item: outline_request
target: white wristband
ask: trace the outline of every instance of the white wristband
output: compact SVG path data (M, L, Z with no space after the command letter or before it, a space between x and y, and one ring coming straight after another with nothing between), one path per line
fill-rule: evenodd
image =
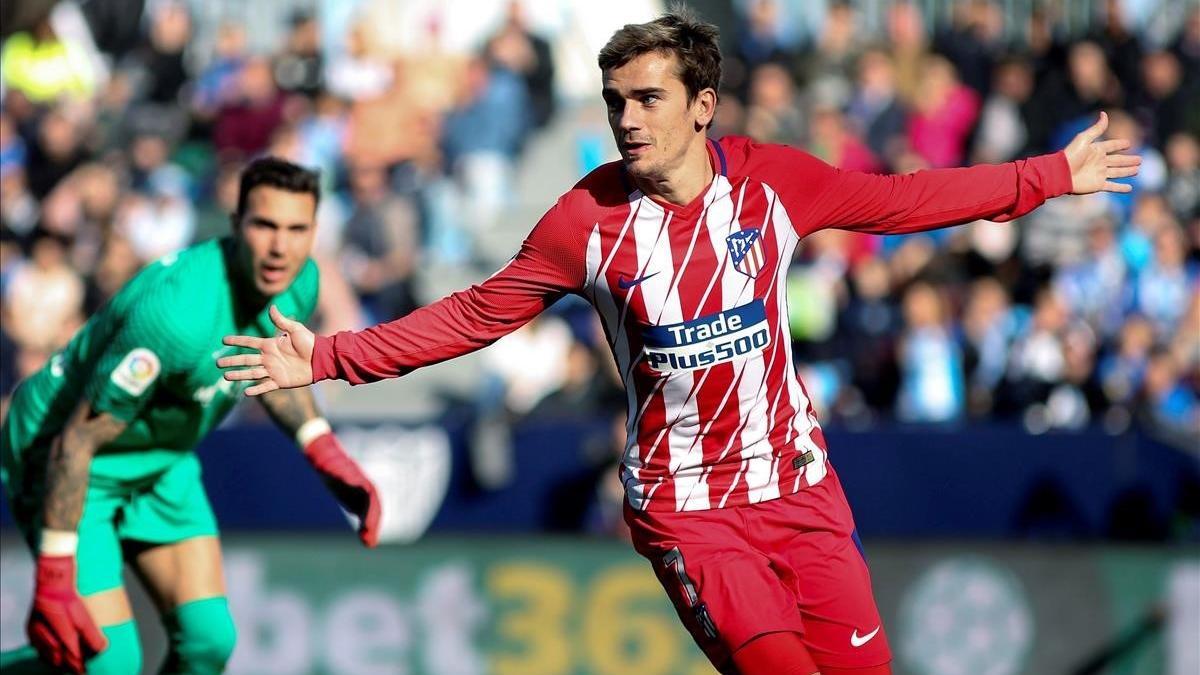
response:
M325 434L333 432L329 422L321 417L316 417L306 421L297 431L295 435L295 439L300 448L305 448L315 439Z
M78 546L78 534L75 532L46 529L42 531L39 549L40 554L51 556L74 556Z

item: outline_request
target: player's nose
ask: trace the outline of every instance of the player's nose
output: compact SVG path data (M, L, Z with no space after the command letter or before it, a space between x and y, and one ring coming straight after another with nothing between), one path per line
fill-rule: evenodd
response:
M287 237L285 233L277 232L271 238L268 250L268 254L273 257L281 257L285 255L287 251Z
M624 132L636 131L642 128L642 124L640 116L636 110L636 106L630 106L626 105L619 119L619 128Z

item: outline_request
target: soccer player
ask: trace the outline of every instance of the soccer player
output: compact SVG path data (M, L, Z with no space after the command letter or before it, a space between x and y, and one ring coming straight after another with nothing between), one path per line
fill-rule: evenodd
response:
M620 472L626 491L626 516L637 551L648 558L686 626L712 663L724 672L757 675L889 673L890 656L850 511L805 390L793 370L782 280L800 238L827 227L884 234L914 232L980 219L1011 221L1058 194L1129 190L1109 180L1135 174L1138 159L1120 154L1127 141L1100 141L1107 117L1075 138L1065 151L1011 163L886 176L840 171L801 151L736 137L708 140L721 74L716 28L673 12L646 24L628 25L616 32L598 56L610 126L622 158L587 175L542 217L509 263L485 281L388 324L321 338L274 312L283 340L232 336L225 342L259 351L220 359L229 380L259 380L246 394L255 395L335 377L357 384L395 376L484 347L526 322L567 293L580 295L596 307L627 390L628 441Z
M216 523L202 484L194 447L233 407L243 387L224 380L212 359L237 350L222 346L221 337L232 331L267 337L275 332L266 307L306 320L317 301L318 271L310 256L320 187L315 173L277 158L254 160L242 174L233 236L200 244L148 265L81 329L62 352L17 388L0 437L0 474L18 524L37 557L35 593L27 627L31 645L0 655L4 672L140 673L142 656L121 570L129 562L156 602L171 648L162 672L203 674L221 672L234 647L235 630L226 601ZM280 429L293 438L343 506L359 517L359 536L368 548L377 542L380 507L374 487L340 446L307 390L288 390L262 397L261 402Z

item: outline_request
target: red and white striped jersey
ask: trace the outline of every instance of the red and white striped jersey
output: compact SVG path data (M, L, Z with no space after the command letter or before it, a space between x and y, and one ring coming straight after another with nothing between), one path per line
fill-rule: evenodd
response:
M783 279L799 240L826 226L878 233L914 232L978 219L1009 220L1070 189L1070 171L1062 153L1005 164L919 172L901 177L840 171L807 154L784 146L762 145L737 136L708 143L715 176L706 190L687 206L664 204L637 191L617 162L598 168L557 201L532 231L513 260L487 280L390 323L317 340L313 361L314 379L341 378L356 384L393 376L481 348L522 325L565 294L579 294L598 312L627 392L628 438L620 473L634 509L701 510L770 500L819 482L826 473L826 446L808 397L793 368Z

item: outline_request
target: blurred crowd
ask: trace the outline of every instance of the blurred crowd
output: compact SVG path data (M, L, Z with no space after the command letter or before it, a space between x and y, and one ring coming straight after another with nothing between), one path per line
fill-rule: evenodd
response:
M414 273L425 260L457 265L496 264L495 257L476 249L476 232L492 225L510 199L513 165L530 135L550 121L556 103L548 43L525 28L519 3L512 3L476 53L452 53L438 50L439 25L425 25L427 46L401 53L383 43L375 12L388 4L363 2L336 50L323 45L323 23L299 2L273 51L254 50L244 22L219 20L202 42L195 4L169 0L122 0L112 3L41 3L43 11L5 39L0 58L0 250L3 327L0 331L0 394L6 395L68 340L76 329L146 263L185 246L230 232L240 169L248 159L263 154L279 155L321 171L323 194L314 256L323 270L318 328L326 331L364 326L409 312L427 298L415 288Z
M913 2L888 5L879 41L865 37L853 5L832 3L821 33L813 43L790 44L780 39L784 2L752 2L736 45L745 79L724 99L719 128L801 147L841 168L888 173L1006 161L1059 149L1103 110L1110 114L1109 137L1130 139L1143 164L1130 193L1058 198L1013 225L982 222L927 234L882 238L828 230L805 241L788 277L792 328L799 368L824 417L855 427L884 416L915 423L948 423L966 419L1018 419L1033 433L1098 424L1118 433L1137 420L1195 444L1200 426L1200 7L1193 5L1166 41L1150 39L1132 26L1128 2L1096 3L1096 23L1074 39L1067 40L1050 3L1030 14L1026 25L1007 25L1000 3L978 0L955 3L946 21L929 25Z
M713 136L735 133L802 148L837 166L874 173L1011 160L1060 148L1103 109L1111 116L1110 135L1131 139L1144 164L1130 194L1060 198L1014 224L979 223L934 233L882 238L828 230L805 240L788 276L791 333L804 382L826 422L861 428L882 419L944 424L973 419L1015 419L1034 432L1101 424L1116 433L1138 422L1176 438L1195 439L1200 421L1200 9L1169 2L1096 2L1082 30L1047 1L1016 25L997 1L965 0L933 18L917 3L857 3L772 0L693 3L723 25L727 72ZM271 152L320 169L327 196L320 207L317 251L323 282L316 329L327 332L400 316L430 299L415 280L425 264L474 266L482 273L512 252L481 250L479 234L511 214L515 174L530 140L567 115L556 91L556 36L534 32L516 1L471 53L439 49L440 23L428 21L420 48L400 52L379 37L376 3L364 0L335 47L314 13L296 12L272 51L253 50L242 22L218 22L205 49L197 49L194 4L124 0L125 20L105 15L104 3L60 4L6 39L0 56L3 90L0 112L0 394L37 367L147 261L229 230L239 170L248 157ZM479 405L485 420L540 414L623 414L624 407L603 338L585 305L569 300L490 350ZM582 130L574 170L581 174L606 157ZM1143 19L1175 9L1172 30L1150 34ZM476 440L487 447L490 426L483 424Z

